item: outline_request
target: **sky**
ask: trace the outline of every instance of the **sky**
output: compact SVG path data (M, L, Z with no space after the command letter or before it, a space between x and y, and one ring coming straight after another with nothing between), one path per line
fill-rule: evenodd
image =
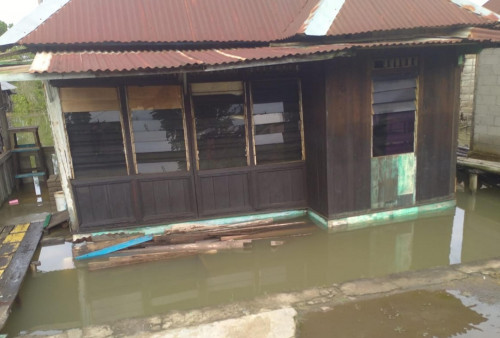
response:
M20 20L26 15L30 13L38 4L38 0L0 0L0 20L5 22L8 24L12 23L15 24ZM488 0L470 0L480 5L484 4ZM51 0L44 0L49 1Z
M8 24L12 23L14 24L16 23L36 8L38 4L38 0L0 0L0 20ZM45 1L51 1L47 0Z

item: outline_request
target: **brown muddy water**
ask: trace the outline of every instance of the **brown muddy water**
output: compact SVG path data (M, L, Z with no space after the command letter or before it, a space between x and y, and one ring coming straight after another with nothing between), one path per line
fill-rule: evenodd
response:
M79 327L127 318L149 316L175 310L185 310L249 299L270 294L330 285L356 279L374 277L410 270L416 270L500 256L500 189L481 189L473 199L468 193L458 193L458 205L455 214L376 226L358 230L328 234L321 230L310 236L286 239L283 246L272 248L267 240L256 243L251 250L226 252L181 259L174 261L145 264L100 271L89 272L84 265L73 268L69 244L42 248L39 259L42 263L39 273L28 274L20 293L20 301L16 304L3 332L13 335L28 331L51 331ZM446 294L431 294L426 296L452 302L453 297ZM463 316L470 316L469 325L476 325L480 318L463 310Z

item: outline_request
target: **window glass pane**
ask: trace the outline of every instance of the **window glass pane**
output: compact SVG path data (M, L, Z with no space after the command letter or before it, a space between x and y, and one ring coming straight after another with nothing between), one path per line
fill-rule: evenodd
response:
M244 105L244 99L242 94L238 91L230 94L203 95L199 94L193 97L193 104L195 115L196 132L199 162L199 170L221 168L238 167L247 166L245 128Z
M168 172L182 170L186 170L186 153L183 122L183 115L181 109L152 109L150 110L136 110L132 111L132 124L138 173L151 173Z
M414 144L414 131L415 111L409 111L407 112L403 112L387 114L378 114L373 116L373 156L381 156L413 152Z
M299 91L297 80L279 80L281 81L258 82L252 83L252 98L253 106L252 108L257 164L261 164L302 160L302 154L301 125L300 114Z
M119 111L95 111L89 112L66 113L65 117L67 130L75 175L76 178L84 178L123 175L127 174Z
M377 75L373 77L373 157L406 153L414 151L414 140L416 101L416 74L412 73L404 73L406 74Z

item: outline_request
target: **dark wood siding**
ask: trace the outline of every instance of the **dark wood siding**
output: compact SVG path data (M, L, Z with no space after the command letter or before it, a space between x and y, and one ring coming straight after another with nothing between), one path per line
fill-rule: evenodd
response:
M371 155L371 118L370 79L368 69L368 64L363 58L354 58L344 59L340 58L329 63L326 68L327 147L328 201L328 209L330 217L337 214L370 209Z
M222 169L197 172L196 196L194 180L190 173L140 175L94 180L72 180L75 201L79 217L80 231L105 227L145 225L169 221L190 220L209 217L242 214L252 212L278 210L307 207L305 185L305 163L299 162L229 169Z
M315 211L327 217L328 211L327 182L326 151L326 108L324 68L324 62L303 67L302 86L303 115L304 125L305 146L306 160L306 174L308 206Z
M76 205L78 212L80 224L86 227L96 227L106 225L110 223L120 225L133 223L136 219L134 214L132 202L131 185L128 179L116 180L112 182L93 182L86 184L81 184L74 185L74 192Z
M267 169L260 169L255 171L254 176L256 191L256 209L260 210L269 209L275 209L283 207L301 207L306 205L305 176L305 169L303 163L298 163L296 166L288 165L274 166Z
M225 172L216 174L204 173L200 174L199 179L199 196L200 216L234 213L244 211L251 210L249 191L249 176L248 172L236 173L230 173L226 169Z
M186 177L179 177L171 178L167 177L143 178L139 179L138 183L140 187L139 199L142 209L144 221L162 220L175 218L192 217L196 216L196 206L194 202L194 194L190 177L187 174Z
M447 197L454 192L454 158L456 138L456 125L457 115L455 102L457 94L456 81L459 81L456 70L457 56L453 50L439 50L441 51L423 55L421 63L421 76L420 80L421 92L417 122L417 183L416 198L417 202L443 197Z

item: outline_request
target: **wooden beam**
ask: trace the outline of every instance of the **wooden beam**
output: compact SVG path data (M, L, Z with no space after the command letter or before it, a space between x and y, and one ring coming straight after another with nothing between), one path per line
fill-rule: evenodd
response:
M48 115L54 141L54 147L58 162L62 189L64 193L70 218L71 227L73 231L77 231L79 226L76 211L76 205L73 196L71 184L70 180L74 177L72 159L69 144L65 127L65 123L64 116L62 111L58 89L54 87L46 80L44 83Z

